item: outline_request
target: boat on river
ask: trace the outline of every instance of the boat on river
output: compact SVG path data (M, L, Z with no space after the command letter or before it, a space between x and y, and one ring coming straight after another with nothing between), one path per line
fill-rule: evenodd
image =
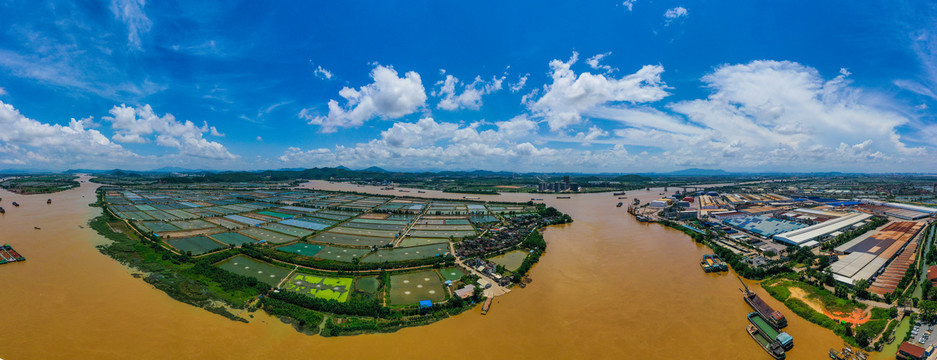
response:
M483 315L486 315L491 307L492 299L491 297L488 297L483 304L481 311L482 316Z
M47 204L52 204L52 200L51 199L47 199Z
M755 292L750 290L739 276L739 280L745 289L739 289L742 291L744 300L760 315L772 326L777 329L781 329L787 326L787 321L783 314L773 309L758 296Z
M785 332L780 332L772 327L763 317L756 312L750 312L747 316L750 322L758 328L761 333L770 339L776 340L785 350L789 350L794 346L793 337Z
M5 211L1 206L0 208L0 214L6 213L5 212Z
M616 205L616 207L620 207L619 208L623 206L623 204L624 203L620 202Z
M19 204L18 203L14 201L14 202L11 203L16 207L19 207Z
M772 341L765 336L753 325L749 324L747 327L747 331L752 338L771 356L776 359L786 359L786 353L780 344L776 341Z

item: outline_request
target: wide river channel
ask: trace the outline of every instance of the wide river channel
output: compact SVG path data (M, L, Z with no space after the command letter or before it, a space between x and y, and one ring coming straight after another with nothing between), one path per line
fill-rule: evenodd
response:
M644 202L658 197L659 190L628 192L628 199L620 200L608 193L573 195L571 199L557 199L554 195L506 194L498 196L478 196L483 200L528 201L534 196L574 217L574 224L550 227L544 232L549 251L531 271L532 285L497 298L487 316L480 315L479 308L427 326L403 329L394 333L332 338L302 335L276 319L257 311L249 324L237 322L179 302L132 275L132 271L99 252L94 246L108 242L85 225L102 210L91 206L96 186L83 177L82 187L50 195L23 196L0 190L0 205L8 211L0 217L0 243L12 244L28 261L0 266L0 359L168 359L191 358L209 359L308 358L323 359L394 358L421 359L442 358L475 359L770 359L746 333L748 306L742 299L739 282L733 274L705 274L699 267L700 258L709 251L680 232L658 225L639 223L615 204L637 197ZM788 359L823 359L830 347L842 347L842 341L830 331L802 320L768 295L753 282L748 282L768 303L788 316L789 326L785 330L795 338L795 346L788 354ZM303 186L317 189L367 192L381 194L460 199L464 196L433 191L403 193L347 184L316 181ZM13 200L22 205L14 209Z

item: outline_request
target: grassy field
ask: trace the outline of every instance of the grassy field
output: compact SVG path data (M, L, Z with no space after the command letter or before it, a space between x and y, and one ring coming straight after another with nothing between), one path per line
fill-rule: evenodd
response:
M423 300L430 300L434 302L443 301L446 297L446 291L441 280L434 270L425 270L417 272L391 276L390 303L397 305L405 305L414 304Z
M260 261L244 255L236 255L217 265L220 268L241 275L253 277L272 286L276 286L289 272L287 269L278 267L268 263Z

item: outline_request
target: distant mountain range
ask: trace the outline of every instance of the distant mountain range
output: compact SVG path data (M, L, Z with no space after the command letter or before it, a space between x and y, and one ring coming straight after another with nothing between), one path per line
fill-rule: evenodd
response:
M617 173L607 172L595 173L573 172L537 172L517 173L506 171L472 170L425 170L395 171L373 166L358 170L354 170L341 165L333 168L324 167L320 168L284 168L273 170L251 170L243 171L192 169L177 167L165 167L149 170L97 169L71 169L64 171L56 171L44 169L10 169L0 170L0 174L14 175L19 174L31 175L36 174L54 174L59 173L70 174L85 173L98 175L105 174L124 175L128 174L149 175L172 174L176 173L194 175L221 174L263 174L276 177L290 173L312 175L339 177L351 177L370 174L379 177L393 176L398 177L424 176L481 177L538 176L550 177L563 176L585 177L594 176L607 178L625 175L630 173ZM630 174L645 177L713 177L736 176L827 176L864 175L860 173L824 172L733 172L717 169L690 168L669 172L647 172ZM895 173L894 175L926 175L929 173Z

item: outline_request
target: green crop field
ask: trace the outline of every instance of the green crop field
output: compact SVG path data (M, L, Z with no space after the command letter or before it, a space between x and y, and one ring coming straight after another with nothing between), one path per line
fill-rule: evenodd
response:
M277 248L277 250L291 253L295 253L301 255L310 257L314 257L318 253L325 247L320 245L309 244L301 243L294 244Z
M222 269L241 275L253 277L263 282L272 286L276 286L291 270L278 267L271 264L254 259L245 255L237 255L215 266L217 266Z
M290 291L313 297L341 302L346 302L352 286L354 278L336 278L305 274L294 274L290 280L284 284L284 288Z
M167 240L168 244L184 253L190 250L193 255L197 255L219 249L224 248L225 246L205 236L194 236L196 237L179 238L177 239Z
M446 296L446 291L442 282L434 270L425 270L417 272L391 276L390 303L398 305L406 305L415 304L422 300L430 300L434 302L445 300Z

